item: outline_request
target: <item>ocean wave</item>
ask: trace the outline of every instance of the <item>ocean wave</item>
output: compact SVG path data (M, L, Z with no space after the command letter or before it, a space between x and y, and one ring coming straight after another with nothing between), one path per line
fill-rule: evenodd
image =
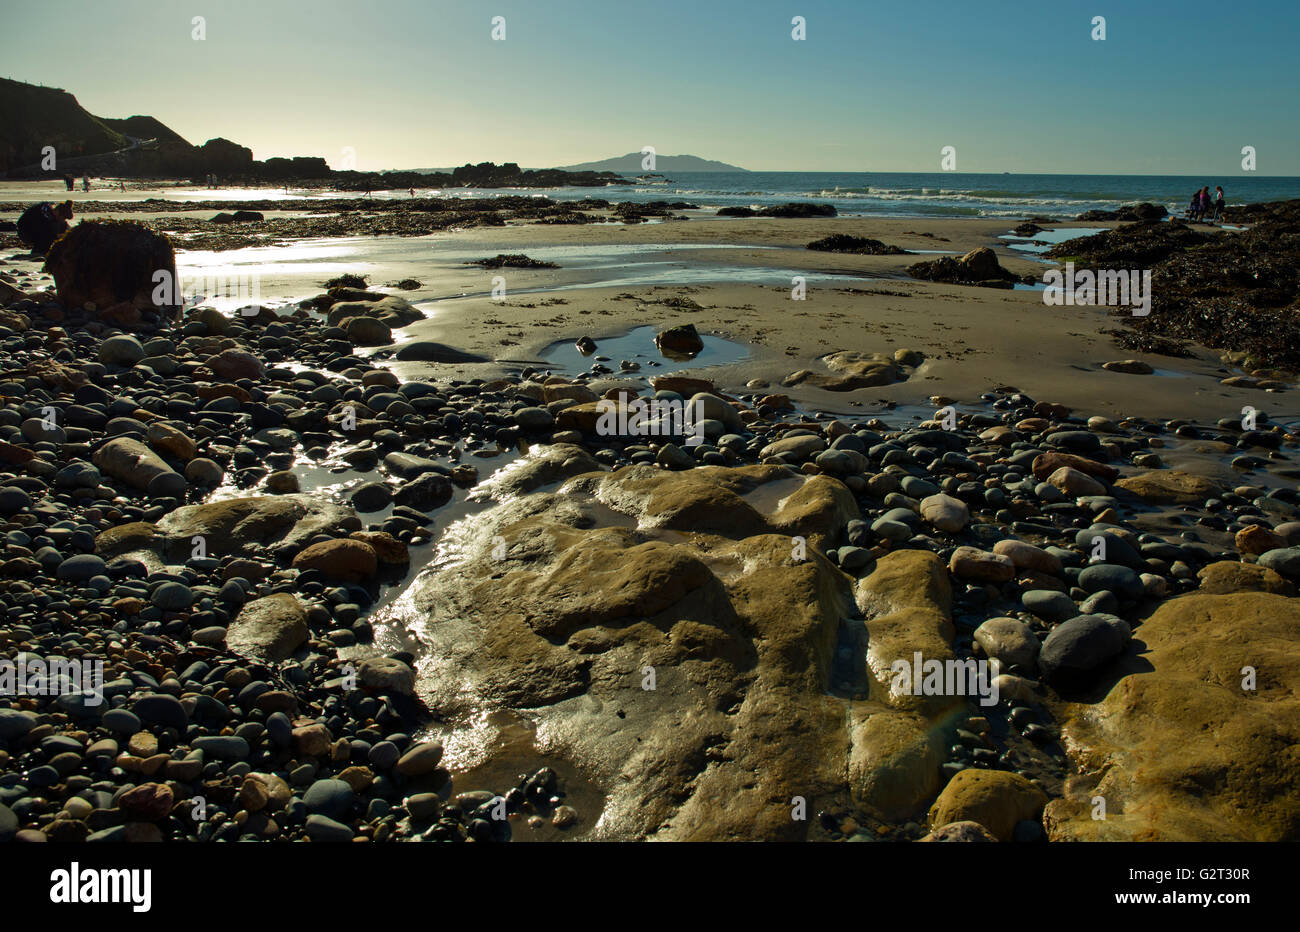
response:
M952 217L1024 218L1033 215L1072 217L1089 210L1109 210L1140 201L1151 201L1177 213L1184 199L1174 189L1173 180L1146 185L1136 178L1123 178L1112 188L1106 188L1100 179L1090 179L1072 188L1068 179L1025 180L1024 186L1017 188L1015 178L993 181L985 189L969 178L900 179L898 184L880 183L886 179L813 177L773 179L771 187L762 187L765 179L708 177L688 178L665 185L636 185L603 195L611 199L638 202L658 200L687 200L706 210L742 206L759 209L792 201L830 203L844 216ZM572 188L545 192L561 201L594 196L591 189Z

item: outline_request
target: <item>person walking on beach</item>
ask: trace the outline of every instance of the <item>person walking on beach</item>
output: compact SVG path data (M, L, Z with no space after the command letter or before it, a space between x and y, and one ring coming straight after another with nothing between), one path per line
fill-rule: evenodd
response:
M73 216L72 201L68 200L56 205L46 202L42 202L29 207L21 216L17 223L17 231L21 240L31 248L34 254L44 255L56 239L69 229L69 222Z
M1223 189L1220 185L1215 187L1216 194L1212 219L1222 221L1225 209L1225 197Z
M1201 203L1200 192L1199 190L1193 194L1189 203L1186 214L1188 219L1194 222L1199 219L1200 203Z
M75 188L75 178L71 175L65 175L63 180L67 191L72 192Z
M82 184L83 186L83 192L89 192L90 188L90 182L88 174L83 176Z
M1203 223L1205 219L1210 213L1211 207L1211 201L1208 184L1202 188L1200 194L1200 205L1199 216Z

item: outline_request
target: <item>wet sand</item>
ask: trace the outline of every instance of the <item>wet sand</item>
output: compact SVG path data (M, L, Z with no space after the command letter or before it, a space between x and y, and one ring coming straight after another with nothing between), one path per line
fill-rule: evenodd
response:
M1103 332L1119 323L1098 307L1045 307L1037 290L1010 291L921 282L906 277L906 267L925 256L862 256L814 252L802 245L834 232L871 237L909 249L944 249L960 255L983 244L995 249L1003 266L1016 273L1038 274L1045 267L997 238L1009 231L1002 220L738 220L551 229L527 226L465 231L453 237L457 254L522 253L549 260L549 249L628 248L627 263L599 269L518 270L430 269L410 299L437 298L429 320L404 329L403 338L436 340L498 360L498 367L537 362L549 344L589 336L597 342L647 324L662 327L691 323L699 330L748 345L750 359L719 370L680 365L676 371L700 373L733 390L756 378L810 406L840 413L876 408L884 401L915 405L937 395L969 403L994 386L1008 386L1095 414L1214 418L1238 415L1245 404L1296 414L1284 395L1224 387L1218 381L1234 373L1213 350L1198 346L1192 359L1140 355L1158 374L1130 375L1101 369L1103 362L1132 357ZM906 382L842 393L807 387L782 388L779 381L801 368L825 371L819 357L838 350L891 353L900 348L920 349L928 357ZM663 264L654 271L690 284L595 286L602 277L636 277L638 259ZM808 276L806 300L792 300L788 270ZM497 302L489 294L495 275L505 278L506 298ZM699 309L671 306L674 298L689 298ZM649 256L634 251L641 247L673 246Z

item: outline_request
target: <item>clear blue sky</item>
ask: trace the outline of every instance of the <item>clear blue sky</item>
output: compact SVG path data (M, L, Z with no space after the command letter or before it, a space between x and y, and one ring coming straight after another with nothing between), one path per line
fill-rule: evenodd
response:
M256 157L320 154L338 168L344 147L354 148L358 169L446 166L490 159L543 167L599 159L654 145L660 154L691 153L757 170L938 171L941 146L956 146L958 171L1193 174L1239 172L1242 145L1256 147L1259 175L1300 175L1300 4L1295 0L904 0L788 0L652 0L370 0L76 0L5 3L4 76L69 89L89 111L101 116L154 115L194 143L221 135L252 148ZM491 41L492 16L506 17L506 41ZM807 41L790 38L794 15L807 18ZM1106 41L1091 40L1091 19L1106 16ZM191 39L193 15L206 17L206 41Z

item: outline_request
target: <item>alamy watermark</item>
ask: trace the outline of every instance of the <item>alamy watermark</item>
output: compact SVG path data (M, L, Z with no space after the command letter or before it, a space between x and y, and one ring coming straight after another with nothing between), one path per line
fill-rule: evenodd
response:
M921 651L915 651L911 661L900 659L893 662L890 667L891 693L918 696L963 696L978 697L980 706L993 706L999 701L1000 690L996 681L1001 666L998 660L955 659L941 660L934 658L923 660Z
M692 447L701 445L704 441L704 414L702 402L690 402L672 399L636 399L624 405L609 399L602 399L597 403L598 419L595 432L600 436L616 436L685 437L684 445Z
M234 299L248 306L259 304L261 298L260 273L246 273L234 275L208 274L190 274L174 276L166 270L158 270L153 273L152 280L155 286L151 297L155 305L162 307L172 307L195 303L201 300Z
M72 861L68 868L53 870L50 875L51 886L49 894L50 902L60 904L99 904L116 903L129 904L134 912L149 912L151 908L152 871L148 868L82 868L78 861Z
M53 696L86 694L85 705L93 708L104 703L103 659L72 659L60 657L43 658L32 654L19 654L17 661L0 657L0 696L14 697L31 696Z
M1044 273L1043 281L1046 287L1043 293L1044 305L1132 307L1132 316L1148 316L1151 309L1151 270L1076 270L1073 262L1066 262L1064 271L1055 268Z

